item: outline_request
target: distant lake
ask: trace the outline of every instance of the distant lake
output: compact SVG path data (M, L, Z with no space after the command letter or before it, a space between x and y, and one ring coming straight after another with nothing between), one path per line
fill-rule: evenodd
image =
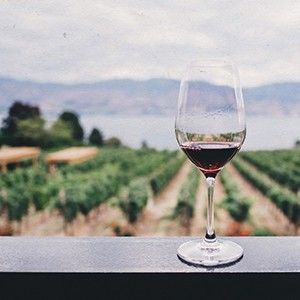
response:
M106 137L115 136L120 138L124 144L133 147L140 147L142 141L146 140L149 146L161 149L176 149L177 145L174 133L174 118L163 116L123 116L117 115L113 116L101 115L82 115L81 121L88 133L94 127L100 128ZM243 150L253 150L266 149L270 150L275 149L292 148L296 140L300 138L300 118L294 117L273 117L251 116L247 118L247 135Z
M174 118L166 116L133 116L111 115L87 115L81 115L80 120L87 134L94 127L101 129L104 134L105 138L115 136L121 139L124 144L136 148L140 147L143 140L147 141L148 145L160 149L177 149L177 145L174 133ZM300 138L300 117L277 117L249 116L247 119L247 135L245 143L243 147L244 150L259 150L264 149L268 150L288 148L292 148L296 140ZM3 115L0 114L0 119L2 124Z

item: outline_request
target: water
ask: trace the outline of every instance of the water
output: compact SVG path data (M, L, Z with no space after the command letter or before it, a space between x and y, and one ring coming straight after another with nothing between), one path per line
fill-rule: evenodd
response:
M115 136L121 139L123 143L131 147L137 148L141 146L142 141L147 141L148 145L160 149L177 149L178 147L175 139L174 128L174 117L162 116L141 116L101 115L81 115L80 120L87 134L95 127L101 129L104 134L105 138ZM296 140L300 138L300 117L279 117L247 116L247 135L245 143L243 147L244 150L267 150L291 148L294 146ZM0 113L0 121L6 115ZM55 121L53 119L47 121Z
M94 127L100 128L103 132L106 138L113 136L119 137L124 144L133 147L140 147L142 140L147 141L148 145L160 149L175 149L178 147L175 139L174 130L174 118L163 116L122 116L92 115L82 115L81 121L87 133ZM245 143L243 147L244 150L259 150L263 149L268 150L287 148L292 148L296 140L300 138L300 118L294 117L273 117L251 116L247 118L247 135Z

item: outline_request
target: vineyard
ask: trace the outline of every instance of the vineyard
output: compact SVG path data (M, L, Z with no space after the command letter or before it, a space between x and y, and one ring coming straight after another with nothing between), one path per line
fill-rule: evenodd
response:
M203 234L205 230L206 208L206 189L204 177L186 160L184 155L177 151L160 151L148 148L136 150L125 148L114 149L104 148L94 158L78 164L58 166L54 174L49 175L43 152L35 167L27 164L0 174L0 235L187 235L196 235ZM300 173L298 169L300 165L300 150L295 150L243 152L218 175L216 186L215 222L218 233L222 235L298 235L300 224Z

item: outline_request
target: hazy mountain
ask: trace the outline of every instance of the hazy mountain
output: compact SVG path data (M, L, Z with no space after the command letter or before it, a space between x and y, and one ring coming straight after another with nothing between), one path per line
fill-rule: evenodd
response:
M253 88L244 89L244 98L246 103L247 111L253 114L262 114L295 115L300 115L300 82L287 82L285 83L279 83L261 86Z
M177 100L179 88L179 81L164 79L154 79L143 81L127 80L129 79L104 81L88 84L80 84L70 85L47 83L40 83L28 81L22 81L11 79L0 78L0 104L1 114L3 115L14 100L18 99L23 101L39 105L43 113L48 116L55 115L63 110L72 110L82 114L88 113L99 114L129 114L133 115L148 114L173 115L177 107ZM300 115L300 82L289 83L280 83L244 89L244 97L248 114ZM208 100L214 96L213 86L203 82Z

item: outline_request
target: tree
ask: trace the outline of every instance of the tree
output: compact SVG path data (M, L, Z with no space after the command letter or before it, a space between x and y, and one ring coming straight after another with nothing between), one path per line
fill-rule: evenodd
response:
M147 141L143 140L141 144L141 148L146 149L150 148L149 147Z
M18 120L16 124L17 129L14 135L14 138L13 145L18 146L43 146L45 141L46 133L46 131L44 127L45 123L44 119L43 119L39 117L33 117L35 118L30 118L22 120Z
M116 137L112 137L108 139L105 142L105 144L109 147L114 147L116 148L121 146L122 145L121 140Z
M39 108L36 106L32 106L29 104L25 104L18 100L16 100L9 109L8 117L3 120L3 126L1 130L4 135L12 135L16 132L17 128L17 124L16 124L18 120L24 120L33 118L41 116Z
M102 132L97 129L98 128L93 128L89 137L89 143L93 145L99 146L103 146L104 142L103 136Z
M49 128L48 135L47 146L54 147L61 146L70 145L74 143L74 140L72 136L72 130L69 125L70 124L65 122L60 119L57 119L53 124L50 129Z
M1 128L2 142L11 145L34 145L39 144L38 139L44 135L44 125L45 123L41 116L39 108L37 106L33 106L29 104L25 104L17 100L12 105L9 109L8 117L3 120L3 127Z
M82 142L84 137L84 131L79 121L79 119L78 115L72 112L65 111L67 112L63 112L58 118L68 124L71 129L72 133L72 138L77 141Z

